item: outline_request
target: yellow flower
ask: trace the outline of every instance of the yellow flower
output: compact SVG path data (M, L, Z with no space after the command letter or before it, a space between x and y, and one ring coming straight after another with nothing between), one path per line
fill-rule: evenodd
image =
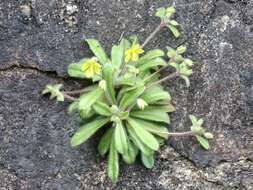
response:
M101 69L101 65L98 63L96 58L94 57L88 60L82 65L82 69L87 77L90 78L91 78L95 75L100 73Z
M131 45L133 46L127 50L126 49L125 56L125 61L126 63L130 61L130 60L133 61L137 61L139 58L139 54L145 53L144 52L144 51L140 45L138 44L133 44L135 45Z

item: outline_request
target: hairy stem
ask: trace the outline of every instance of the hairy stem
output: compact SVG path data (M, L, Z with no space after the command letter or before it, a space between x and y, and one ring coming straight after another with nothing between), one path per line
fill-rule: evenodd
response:
M165 65L159 69L143 80L146 81L150 79L163 70L169 66L170 65Z
M65 99L72 102L76 100L77 99L69 95L62 92L63 95Z
M189 136L194 136L195 135L194 132L190 131L186 131L184 132L158 132L161 134L168 134L168 136L174 137ZM153 130L155 131L149 130L151 132L156 132L157 134L157 131Z
M192 136L195 134L191 131L187 131L185 132L172 132L174 133L169 132L168 135L171 136L177 137L184 136Z
M161 22L155 29L146 39L142 45L142 49L145 45L146 47L146 44L160 31L165 25L166 27L166 23L165 22Z
M67 91L62 91L62 93L70 95L77 95L82 93L85 92L84 89L83 90L79 90Z
M148 89L155 85L159 84L165 81L173 79L179 76L180 74L177 72L175 72L171 74L155 82L150 84L147 88Z

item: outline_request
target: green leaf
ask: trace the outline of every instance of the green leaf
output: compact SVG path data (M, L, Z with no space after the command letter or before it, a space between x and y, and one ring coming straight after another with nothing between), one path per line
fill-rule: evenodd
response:
M115 145L118 152L122 154L126 153L128 149L128 144L127 140L128 141L126 133L123 125L122 122L120 122L116 124L114 136L115 141Z
M131 35L129 38L129 39L132 43L132 45L139 44L138 36L136 35Z
M192 127L191 125L191 130L194 134L203 135L205 131L203 128L203 127L197 125L193 125Z
M85 59L81 59L78 63L73 63L68 65L68 74L70 77L81 78L88 78L85 75L84 71L82 69L82 65L89 59L87 58L83 58Z
M126 74L118 79L119 81L118 80L118 85L123 85L134 86L137 82L135 81L139 80L135 77L135 75L130 73L126 73Z
M158 106L157 105L158 109L163 110L166 112L173 112L177 109L171 104L168 104L163 106Z
M123 65L122 63L124 62L124 53L129 47L130 49L131 43L129 41L123 38L120 42L119 46L118 46L120 50L118 50L118 53L116 53L113 55L112 56L112 61L113 65L117 65L116 69L117 68L121 68L119 67ZM118 57L116 58L117 55L116 54L118 54ZM118 62L116 64L116 61L120 61ZM120 51L122 52L122 54L119 52Z
M57 101L64 101L64 96L62 92L60 90L62 86L62 84L56 84L54 85L46 85L45 89L43 90L42 94L46 94L49 93L51 94L50 99L56 98Z
M150 169L154 167L154 155L152 154L153 155L149 155L141 154L141 157L143 165L147 168Z
M143 110L148 109L157 109L164 112L174 112L176 110L174 106L171 104L167 102L157 102L157 104L153 106L149 106ZM133 107L135 108L131 110L133 111L138 111L139 109L138 107Z
M81 119L85 119L89 118L95 114L95 113L90 107L86 109L80 109L79 112L80 110L80 115Z
M122 156L124 161L128 164L133 164L135 160L138 153L138 150L136 146L130 141L128 142L128 146L129 144L127 152L125 152Z
M120 102L120 108L124 110L125 109L129 106L135 103L138 97L144 92L145 88L143 84L139 84L141 85L136 86L136 88L125 93L122 98Z
M162 8L158 8L155 14L155 16L162 18L162 19L165 18L166 10L164 7L160 7Z
M193 115L189 115L189 117L192 123L192 125L197 125L198 121L197 117Z
M184 57L182 55L178 54L174 57L174 61L177 63L182 63L180 62L184 61Z
M95 112L103 116L110 116L111 114L110 107L106 104L100 101L97 101L92 107Z
M143 128L143 126L138 122L136 122L136 120L129 118L127 119L129 120L127 120L130 125L129 126L133 128L136 134L140 139L143 143L151 149L154 150L158 150L159 146L159 144L155 137L153 135Z
M102 137L99 143L98 147L98 151L101 156L104 156L108 151L110 147L111 141L112 137L113 139L114 130L113 128L109 128L106 132Z
M70 77L83 78L87 78L85 75L84 71L82 69L82 65L80 64L74 63L69 65L68 66L68 74Z
M171 99L171 97L169 93L163 90L162 89L160 86L154 86L147 91L145 91L141 97L142 99L146 101L149 105L154 103L160 100L166 100L170 101Z
M167 8L166 11L166 17L170 18L176 11L176 9L172 6L171 6Z
M204 121L201 117L197 122L198 126L202 126Z
M164 122L169 124L170 123L170 119L167 113L162 110L158 109L156 109L153 107L147 107L143 110L133 111L129 115L134 117L143 119L148 120L159 122Z
M198 135L196 135L196 137L201 146L207 150L209 149L209 144L208 140L207 140L204 138Z
M114 70L111 64L107 64L103 66L103 78L106 82L106 85L107 91L113 103L116 104L116 100L114 86Z
M105 64L109 61L108 60L107 56L104 50L98 41L94 39L86 39L86 41L88 44L90 48L94 54L98 59L101 64Z
M143 154L148 155L153 154L153 150L148 147L148 146L144 144L136 134L134 129L128 124L127 123L127 128L130 135L131 139L136 146L140 149Z
M180 35L180 33L176 27L172 25L168 25L168 26L170 30L177 39Z
M169 138L168 137L168 129L162 125L152 122L145 121L140 119L132 118L130 119L135 121L134 122L138 123L139 125L140 126L147 131L148 131L153 134L161 137L165 139Z
M181 63L179 66L179 71L181 75L189 76L193 73L192 69L189 68L186 64L187 63Z
M110 149L108 161L108 176L111 180L111 181L115 183L117 181L119 173L119 156L116 149L114 140L112 140L110 147Z
M112 48L111 55L112 64L114 68L119 69L122 63L124 55L124 50L119 44L118 46L114 45Z
M145 70L153 68L157 66L162 66L166 65L166 63L162 58L158 57L159 58L155 58L153 59L148 61L144 64L137 68L141 71L145 71Z
M130 48L131 44L129 41L123 38L120 42L120 46L122 49L124 53L125 51L126 50L129 48Z
M138 67L139 67L145 64L147 64L145 63L155 58L161 57L164 56L164 52L162 50L158 49L153 49L155 50L151 50L149 51L143 56L134 64Z
M95 120L80 127L71 139L71 145L72 147L77 146L81 144L87 140L90 137L99 129L106 124L109 120L108 118L101 117L97 117Z
M177 54L177 53L173 48L169 47L167 47L168 53L167 51L167 56L170 58L174 58Z
M118 118L119 116L120 120L126 120L128 118L129 114L129 112L127 111L122 111L118 113Z
M89 108L102 96L104 92L101 88L98 88L94 90L85 94L81 95L79 99L79 109L81 109L85 110Z
M179 24L176 20L172 20L171 19L170 24L174 26L178 26Z
M75 101L71 103L68 108L68 112L71 113L72 113L78 110L79 106L79 101Z

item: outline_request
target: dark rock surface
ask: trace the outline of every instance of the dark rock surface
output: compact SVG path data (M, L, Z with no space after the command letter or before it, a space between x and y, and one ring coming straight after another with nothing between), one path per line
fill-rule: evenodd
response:
M117 41L121 35L140 34L143 40L159 21L152 16L157 7L170 4L165 0L158 1L138 0L33 0L29 1L1 0L0 5L0 140L0 190L20 190L55 189L59 190L90 189L155 189L159 190L190 189L253 189L253 0L210 0L200 1L176 0L175 5L178 11L176 17L182 25L184 36L177 40L173 40L169 32L165 30L161 32L149 47L170 45L174 46L186 42L189 48L188 55L198 62L195 67L195 73L191 79L191 87L187 90L179 79L177 85L167 84L174 98L173 100L178 110L173 115L173 122L169 127L173 130L185 130L189 128L188 113L194 113L204 118L206 128L215 134L215 138L211 143L212 148L209 152L201 149L193 139L170 139L167 145L157 155L157 161L155 167L151 170L144 169L138 162L132 166L122 165L120 180L115 186L106 179L106 162L97 156L95 145L96 140L91 140L77 149L72 149L69 145L69 138L78 126L66 112L67 104L56 103L40 95L43 88L47 83L63 83L67 86L78 85L75 81L67 80L61 77L66 75L66 65L90 54L86 44L82 43L82 39L92 37L99 38L108 51L112 43Z

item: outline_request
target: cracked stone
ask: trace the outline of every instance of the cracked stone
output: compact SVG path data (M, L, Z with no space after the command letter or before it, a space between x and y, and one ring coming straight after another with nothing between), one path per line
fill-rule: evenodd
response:
M197 62L194 68L195 73L191 78L191 86L188 90L180 79L166 84L172 95L177 110L172 116L172 123L168 126L171 131L189 130L188 114L193 113L205 119L205 128L215 134L215 138L211 142L211 151L205 151L191 138L170 139L160 152L156 156L157 160L155 166L151 171L143 168L138 161L133 166L121 165L120 181L115 185L109 182L106 176L106 160L97 156L96 150L97 138L91 140L77 149L69 147L69 138L77 127L75 119L66 113L67 103L56 103L41 95L42 90L47 83L64 83L66 89L82 85L77 81L65 80L67 65L91 54L86 45L82 43L82 39L92 37L99 38L108 53L112 43L117 41L121 35L141 34L141 41L153 30L158 20L152 16L157 7L170 4L167 0L157 1L89 0L53 1L49 0L39 1L31 1L32 10L28 20L20 9L24 2L9 0L1 0L0 5L0 141L0 189L26 189L30 190L45 189L153 189L157 190L184 189L219 189L240 189L253 190L253 169L253 57L252 10L253 1L218 1L210 0L202 1L174 0L177 10L176 19L181 23L184 35L175 41L168 30L163 30L147 47L164 47L169 45L173 47L186 42L188 47L187 55ZM76 24L70 25L63 22L65 16L75 16ZM63 17L60 16L64 9Z

